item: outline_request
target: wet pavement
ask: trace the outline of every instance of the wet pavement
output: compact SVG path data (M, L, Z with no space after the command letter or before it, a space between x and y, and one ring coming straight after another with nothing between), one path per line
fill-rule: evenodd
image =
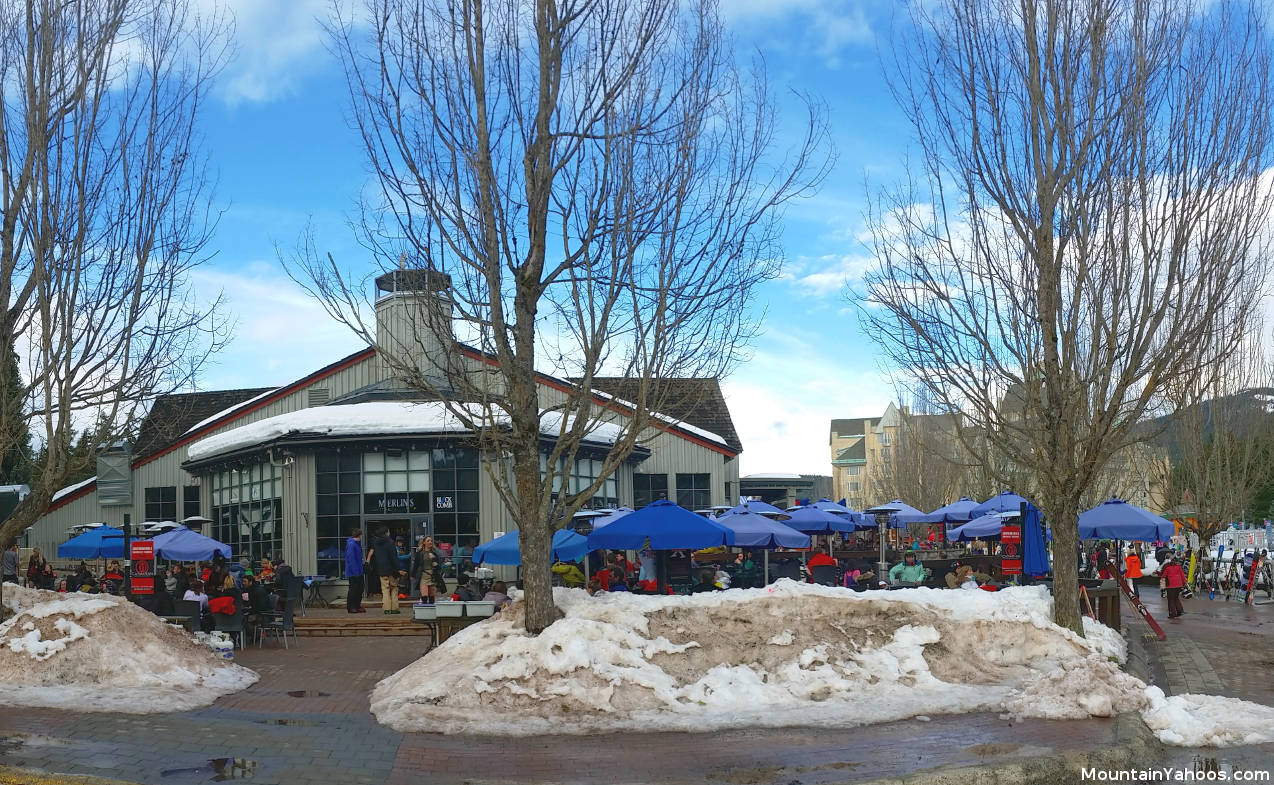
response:
M579 737L563 735L524 739L399 733L380 726L368 712L368 695L374 683L420 656L420 642L410 638L308 638L295 648L239 651L239 662L258 671L262 681L209 707L142 716L25 708L0 712L0 764L56 774L87 775L128 782L173 785L226 781L326 785L372 783L462 785L541 783L812 785L905 776L941 767L1031 763L1055 753L1088 751L1123 744L1119 720L1006 722L993 714L944 716L845 730L820 729L817 712L811 712L809 728ZM1274 705L1271 670L1274 606L1254 607L1199 599L1187 601L1187 616L1166 624L1168 642L1145 641L1145 624L1125 613L1128 633L1142 642L1152 679L1171 692L1216 680L1216 692ZM1274 766L1274 744L1218 751L1166 750L1171 765L1220 769ZM1146 592L1149 607L1161 611L1157 592Z

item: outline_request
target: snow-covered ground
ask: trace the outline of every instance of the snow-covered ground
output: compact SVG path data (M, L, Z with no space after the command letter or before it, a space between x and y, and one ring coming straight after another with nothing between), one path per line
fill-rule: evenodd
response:
M16 614L0 625L0 675L5 705L58 707L82 710L142 713L208 705L223 695L242 690L257 680L257 673L221 659L183 630L170 626L152 614L118 597L74 593L61 594L4 584L4 604Z
M1220 715L1242 710L1259 720L1268 717L1238 704L1203 718L1195 707L1229 699L1188 696L1169 698L1119 669L1126 647L1118 634L1087 619L1084 639L1050 622L1051 599L1043 587L1014 588L996 593L924 589L860 593L781 580L768 588L670 597L612 594L590 597L581 590L555 589L564 617L536 638L520 630L518 602L501 616L463 630L426 656L376 685L370 706L379 721L401 731L530 735L549 732L582 734L638 730L707 731L724 728L816 725L846 727L937 714L995 710L1009 717L1080 718L1140 711L1164 741L1181 744L1251 743L1255 730L1220 730Z

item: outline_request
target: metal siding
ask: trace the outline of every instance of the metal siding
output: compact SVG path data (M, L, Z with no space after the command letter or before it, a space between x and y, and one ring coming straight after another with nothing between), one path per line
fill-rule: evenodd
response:
M283 538L285 555L298 575L315 575L317 568L317 555L315 521L315 462L313 454L307 451L297 455L293 464L284 470L283 511Z

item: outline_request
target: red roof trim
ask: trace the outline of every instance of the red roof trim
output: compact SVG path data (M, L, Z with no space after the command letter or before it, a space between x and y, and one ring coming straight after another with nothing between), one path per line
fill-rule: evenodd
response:
M188 434L169 446L144 458L133 462L131 466L134 470L197 440L209 431L235 421L307 386L373 357L375 353L374 347L369 347L281 388L257 401L252 405L232 412L223 417L208 423L195 432ZM50 513L68 504L85 496L96 489L96 481L73 493L60 499L48 507L45 514Z
M724 445L709 441L678 428L674 425L652 423L651 427L661 430L718 453L731 457L736 457L738 453ZM549 375L536 371L539 383L565 393L573 392L572 385ZM633 410L616 403L611 399L594 394L593 399L595 403L603 407L622 414L631 415ZM462 344L460 347L461 353L471 358L496 365L495 359L476 349Z

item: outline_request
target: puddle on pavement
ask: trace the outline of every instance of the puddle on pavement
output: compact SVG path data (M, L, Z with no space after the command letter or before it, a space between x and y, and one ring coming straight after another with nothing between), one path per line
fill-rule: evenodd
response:
M311 720L288 718L279 718L275 719L266 719L256 720L257 723L270 725L291 726L316 726L320 723Z
M309 690L296 690L287 692L289 696L297 698L327 697L331 693Z
M167 769L160 772L160 777L192 777L202 779L215 782L245 779L251 779L257 769L257 761L240 758L217 758L208 760L207 764L202 766L185 768Z

